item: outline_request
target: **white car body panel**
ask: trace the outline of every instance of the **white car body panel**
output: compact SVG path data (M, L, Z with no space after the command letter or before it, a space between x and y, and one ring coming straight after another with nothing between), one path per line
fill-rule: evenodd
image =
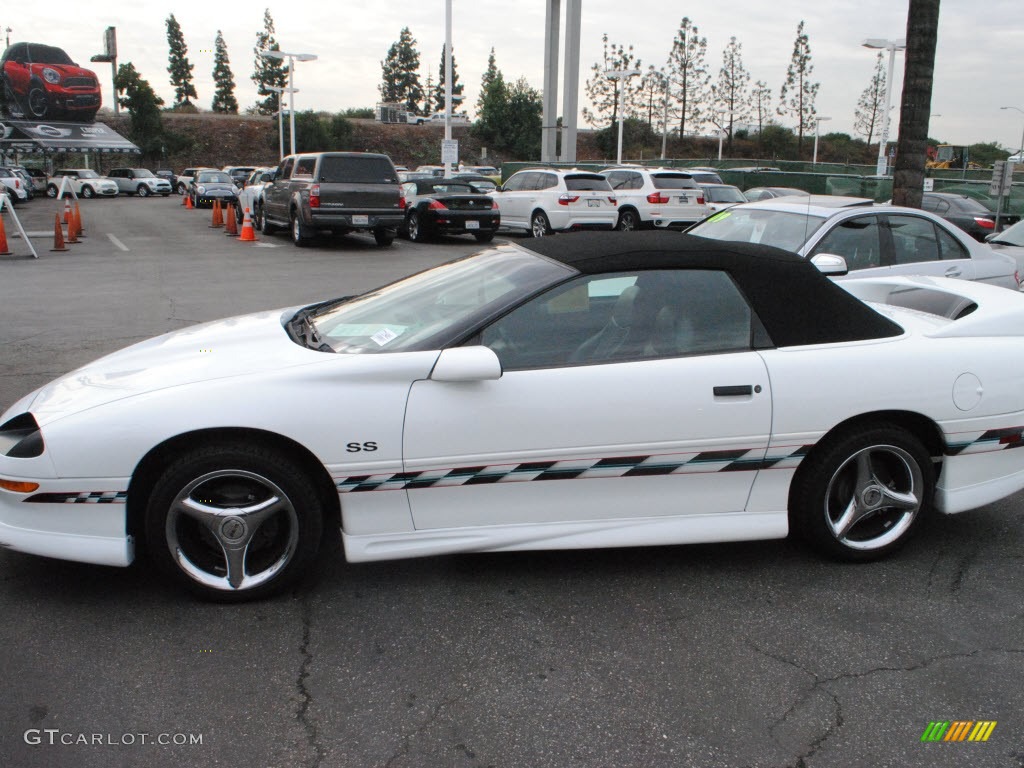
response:
M30 410L40 425L47 449L34 459L0 455L0 478L38 481L44 501L27 502L24 494L0 490L0 545L31 553L122 566L133 558L125 511L132 475L150 449L192 431L212 429L262 430L305 447L338 488L346 555L356 561L458 552L658 544L774 538L786 535L789 483L801 460L825 434L849 418L881 411L903 410L933 423L946 444L935 504L947 514L971 509L1024 488L1024 429L1024 361L1018 339L1024 329L1024 296L988 286L933 278L878 278L844 282L847 292L877 301L915 290L963 297L978 304L976 312L956 322L895 306L878 307L905 327L904 335L867 341L507 372L498 379L468 382L430 380L440 350L373 354L327 354L293 344L281 324L291 311L263 312L188 328L129 347L62 377L8 408L0 423ZM714 396L714 386L752 386L750 394Z

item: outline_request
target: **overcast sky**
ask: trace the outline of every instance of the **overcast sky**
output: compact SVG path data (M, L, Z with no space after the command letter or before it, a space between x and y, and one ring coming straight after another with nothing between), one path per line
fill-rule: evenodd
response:
M425 82L428 68L436 75L444 39L444 0L309 2L305 0L258 2L177 0L173 3L119 0L50 1L9 0L0 10L0 29L9 28L10 41L44 42L64 48L77 62L96 69L104 86L104 104L112 103L110 65L89 63L90 56L101 52L104 28L117 27L119 63L131 62L169 104L174 99L167 72L168 54L165 19L173 12L185 35L201 108L208 108L212 97L213 44L218 28L225 36L241 109L256 101L251 77L256 33L262 29L263 9L269 6L282 50L315 53L320 59L296 67L296 109L339 110L373 105L379 98L380 64L403 27L409 26L421 55L421 78ZM817 114L833 118L821 130L853 133L854 112L859 95L869 85L876 54L860 46L864 38L904 38L908 3L900 0L735 0L723 3L685 3L678 0L585 0L583 4L580 103L591 66L601 58L603 32L615 43L631 44L645 66L664 64L683 15L688 15L708 42L707 60L717 77L723 49L733 35L742 45L743 61L754 80L766 80L776 100L791 57L798 23L804 19L814 64L813 80L820 82ZM1024 110L1024 15L1020 0L942 0L930 136L953 143L995 142L1015 150L1021 145L1024 113L999 108L1008 104ZM475 103L491 46L507 81L523 76L539 91L543 81L544 0L454 0L453 44L461 83L465 84L468 105ZM898 106L903 74L902 53L897 55L893 104ZM898 123L898 107L893 110L894 134ZM791 117L779 117L781 124L792 125Z

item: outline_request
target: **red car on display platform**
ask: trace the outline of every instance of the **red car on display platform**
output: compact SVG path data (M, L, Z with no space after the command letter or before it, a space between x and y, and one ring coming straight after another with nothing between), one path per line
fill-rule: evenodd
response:
M93 71L80 67L61 48L37 43L16 43L9 46L0 59L2 69L3 93L9 115L13 118L36 120L69 120L91 122L101 105L101 93L97 76Z

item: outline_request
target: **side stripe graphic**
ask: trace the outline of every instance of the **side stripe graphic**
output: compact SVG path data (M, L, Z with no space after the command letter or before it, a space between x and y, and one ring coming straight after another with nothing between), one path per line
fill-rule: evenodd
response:
M360 475L335 478L338 493L386 490L414 490L428 488L515 482L622 477L640 477L660 475L759 470L777 468L795 468L813 446L805 445L794 449L790 447L770 449L768 455L762 456L763 451L744 449L681 454L628 456L556 461L526 462L519 464L487 465L370 475Z
M25 502L40 503L99 504L120 503L125 503L127 498L127 491L105 491L101 492L80 492L46 493L36 494L26 499Z

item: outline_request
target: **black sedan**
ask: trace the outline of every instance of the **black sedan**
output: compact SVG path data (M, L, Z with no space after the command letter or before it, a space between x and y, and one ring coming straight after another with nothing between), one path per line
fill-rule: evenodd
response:
M197 173L189 192L193 207L213 206L214 201L219 200L222 206L228 203L236 203L239 190L229 174L223 171L205 170Z
M491 242L500 224L500 215L496 201L491 197L478 191L469 182L436 177L410 180L402 185L407 207L405 223L402 233L418 243L438 235L453 235L472 234L479 243Z
M996 233L996 214L990 210L977 200L962 194L939 192L923 192L922 208L937 214L960 228L979 241L984 241L987 236ZM1002 214L1001 221L1003 226L1008 226L1021 220L1019 215Z

